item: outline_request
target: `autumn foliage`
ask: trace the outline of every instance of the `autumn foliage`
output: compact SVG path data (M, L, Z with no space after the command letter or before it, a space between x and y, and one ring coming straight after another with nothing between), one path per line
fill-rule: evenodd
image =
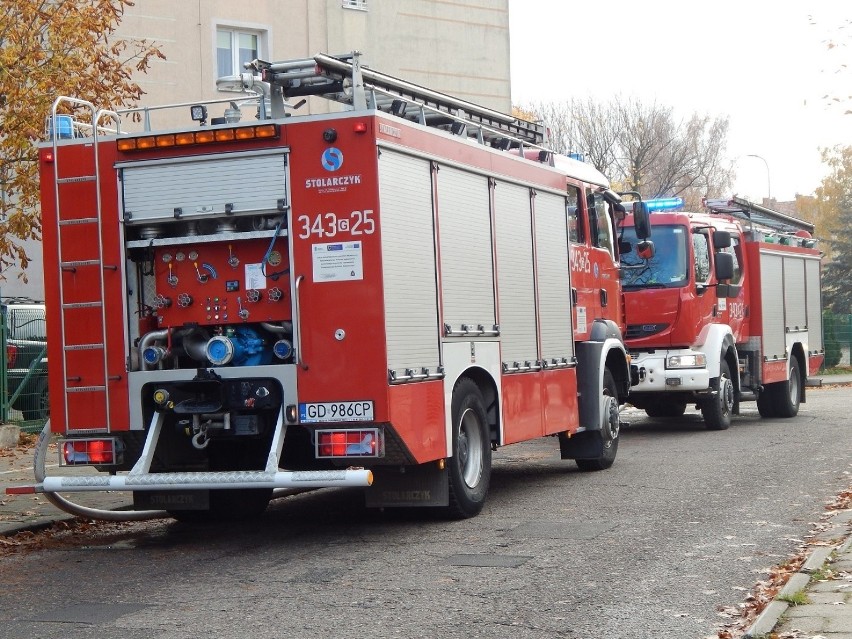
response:
M135 104L143 92L131 77L134 71L146 71L152 58L163 56L157 47L147 41L116 39L114 34L126 8L133 5L132 0L0 0L0 273L15 262L24 270L30 261L20 240L41 238L38 184L37 142L44 137L45 121L57 96L72 96L95 101L99 107L117 109Z

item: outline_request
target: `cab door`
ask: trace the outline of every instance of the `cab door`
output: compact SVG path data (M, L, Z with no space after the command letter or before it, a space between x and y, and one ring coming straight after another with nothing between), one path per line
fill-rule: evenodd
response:
M617 239L612 205L606 201L601 193L589 193L586 198L587 202L589 229L588 243L590 263L589 284L590 307L595 308L596 312L592 319L605 319L615 322L624 332L622 305L620 290L619 272L617 266Z
M719 251L732 254L734 266L733 276L723 290L728 295L718 297L717 303L720 321L730 326L736 343L743 343L747 338L746 324L749 311L747 301L747 294L744 279L744 267L743 244L741 235L732 235L730 246Z

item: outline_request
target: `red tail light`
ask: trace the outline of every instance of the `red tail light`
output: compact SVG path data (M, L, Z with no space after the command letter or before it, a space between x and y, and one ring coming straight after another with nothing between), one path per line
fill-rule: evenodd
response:
M105 439L84 439L64 440L61 447L63 465L113 465L121 463L121 447L115 438L107 438Z
M338 430L317 430L316 435L316 458L355 457L380 457L383 453L383 439L381 430L376 428L368 429Z
M13 368L15 364L17 356L17 346L12 344L7 344L7 368Z

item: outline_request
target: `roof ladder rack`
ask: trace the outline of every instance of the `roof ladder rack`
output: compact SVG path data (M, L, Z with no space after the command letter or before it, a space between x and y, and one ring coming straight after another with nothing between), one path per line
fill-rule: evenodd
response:
M438 127L457 135L474 138L481 143L503 149L517 148L522 153L525 147L542 148L545 143L545 126L530 122L360 66L358 51L351 54L336 56L318 54L311 58L276 63L254 60L245 67L260 73L262 80L274 87L280 87L282 99L306 96L317 96L350 105L354 110L375 109L428 126Z
M727 214L750 223L753 227L757 225L784 234L792 234L798 231L806 231L812 235L815 228L814 224L799 219L759 205L739 197L735 196L729 199L707 199L704 204L711 213Z

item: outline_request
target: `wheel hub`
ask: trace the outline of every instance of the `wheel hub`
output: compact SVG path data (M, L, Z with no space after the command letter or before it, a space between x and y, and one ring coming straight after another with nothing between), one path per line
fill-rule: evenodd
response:
M604 413L603 434L606 447L610 447L618 437L620 429L620 423L619 408L617 399L611 396L605 396Z
M723 376L720 381L720 396L721 406L724 414L728 414L733 410L734 400L734 390L732 381L728 377Z

